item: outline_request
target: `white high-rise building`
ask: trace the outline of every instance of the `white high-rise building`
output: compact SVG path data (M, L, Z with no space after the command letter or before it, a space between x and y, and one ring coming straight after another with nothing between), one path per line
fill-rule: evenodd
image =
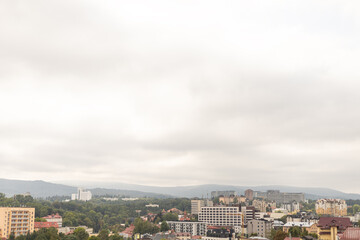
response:
M91 200L92 196L92 195L90 191L84 191L83 188L78 188L77 194L72 194L71 196L71 200L74 200L87 201Z
M218 206L216 207L202 207L200 212L198 216L198 220L201 222L205 222L209 225L214 226L241 226L242 224L242 214L239 210L239 207L232 207Z

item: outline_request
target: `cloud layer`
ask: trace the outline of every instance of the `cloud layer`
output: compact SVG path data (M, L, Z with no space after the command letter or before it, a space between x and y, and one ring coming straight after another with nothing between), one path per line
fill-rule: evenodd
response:
M359 181L360 130L359 93L360 23L359 4L355 1L153 1L58 1L51 4L47 1L9 1L0 2L0 164L0 175L4 178L41 179L52 181L78 181L121 182L167 186L212 183L240 185L281 184L287 185L331 187L346 191L359 191L352 183Z

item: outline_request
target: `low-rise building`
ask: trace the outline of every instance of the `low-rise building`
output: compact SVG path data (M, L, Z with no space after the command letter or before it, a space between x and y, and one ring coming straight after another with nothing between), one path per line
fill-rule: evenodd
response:
M51 228L51 227L55 228L59 228L58 224L55 222L34 222L34 230L37 231L43 228Z
M286 222L288 223L284 224L283 229L284 232L288 233L290 228L293 227L299 227L305 230L310 234L316 234L318 233L318 229L316 224L315 223L305 222Z
M339 217L320 217L320 219L317 226L318 228L318 235L320 240L335 240L337 239L337 235L343 233L347 228L352 227L352 225L349 218Z
M62 217L57 213L55 214L49 215L42 218L46 219L47 222L53 222L57 223L58 227L62 227Z

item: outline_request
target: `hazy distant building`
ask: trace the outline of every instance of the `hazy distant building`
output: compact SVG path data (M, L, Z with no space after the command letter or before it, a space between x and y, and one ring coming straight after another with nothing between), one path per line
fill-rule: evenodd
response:
M72 194L71 196L71 200L74 200L87 201L91 200L92 196L91 192L89 191L85 191L81 188L78 188L77 194Z
M246 198L242 196L237 196L231 195L229 196L220 196L219 199L219 203L228 205L233 203L237 203L246 202Z
M296 212L300 211L300 203L295 201L294 201L290 203L283 203L281 204L281 208L283 208L287 210L289 212Z
M226 196L228 197L232 195L236 195L236 192L232 190L229 190L225 191L212 191L211 193L211 197L214 198L221 196Z
M267 199L269 201L273 201L280 204L283 203L299 202L303 202L305 201L305 197L304 193L291 193L281 192L278 190L269 190L265 193L266 192L254 192L254 197Z
M251 200L253 200L254 196L254 191L250 189L248 189L245 191L245 195L246 199Z
M346 216L347 214L347 205L345 200L337 199L318 199L315 205L316 213L320 215L324 215L341 216Z

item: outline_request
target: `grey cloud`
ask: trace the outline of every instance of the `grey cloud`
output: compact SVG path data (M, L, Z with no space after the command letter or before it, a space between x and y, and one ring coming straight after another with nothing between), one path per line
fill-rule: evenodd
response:
M357 66L359 49L357 45L360 22L354 3L333 1L327 4L304 1L295 3L258 1L221 3L214 1L187 2L107 1L100 3L84 1L60 1L51 5L46 1L25 2L5 1L0 8L0 78L0 109L3 115L0 121L0 161L6 164L2 176L12 178L11 172L23 172L26 177L60 181L70 177L77 181L91 177L95 181L116 181L152 184L181 184L218 183L251 185L262 184L282 184L302 186L334 186L354 191L345 180L334 181L334 175L342 179L348 173L352 181L358 180L356 174L347 168L330 168L340 161L346 166L357 166L358 141L360 133L358 107L360 100Z

